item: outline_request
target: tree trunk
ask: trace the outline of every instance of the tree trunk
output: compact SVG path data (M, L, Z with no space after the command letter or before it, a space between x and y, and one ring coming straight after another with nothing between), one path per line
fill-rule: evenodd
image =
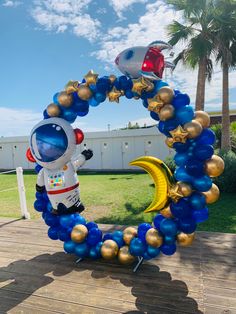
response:
M206 58L204 58L199 61L198 74L197 89L196 94L195 109L198 110L204 110L205 98L205 91L206 73L206 67L207 65Z
M223 78L222 85L223 91L222 116L222 132L221 145L221 149L224 150L228 151L231 149L230 136L230 123L229 104L229 66L227 62L223 62Z

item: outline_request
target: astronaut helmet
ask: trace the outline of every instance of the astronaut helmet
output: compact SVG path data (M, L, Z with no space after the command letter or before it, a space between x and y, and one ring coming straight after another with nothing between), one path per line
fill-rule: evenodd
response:
M38 123L32 130L30 136L30 150L27 151L27 156L28 160L37 162L41 166L48 169L56 169L62 167L71 160L72 157L76 150L76 145L81 143L84 137L83 132L79 129L73 129L69 122L61 118L53 118L45 119ZM28 158L31 154L32 158Z

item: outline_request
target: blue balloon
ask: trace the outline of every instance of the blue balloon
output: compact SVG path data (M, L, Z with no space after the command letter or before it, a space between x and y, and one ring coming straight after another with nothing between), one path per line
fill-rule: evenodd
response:
M172 236L176 235L177 231L177 226L174 220L172 219L171 219L166 218L162 220L160 224L160 231L165 235Z
M100 229L96 228L93 228L89 230L87 237L87 242L90 246L94 246L95 245L102 240L102 231Z
M71 240L71 235L70 237L71 231L71 229L60 228L58 231L58 236L59 240L63 241L64 242Z
M76 244L74 252L75 252L75 254L81 258L86 258L84 257L88 256L89 252L89 247L85 241L84 243Z
M99 102L93 97L91 97L88 101L89 105L93 107L97 107L99 104Z
M115 231L112 235L112 239L116 242L119 247L121 247L125 244L123 238L123 232L121 231Z
M36 191L35 195L36 199L41 201L42 199L44 201L43 195L44 194ZM40 209L39 211L41 211ZM40 203L41 203L41 202L40 201Z
M190 207L191 205L192 209L196 210L200 210L204 208L206 204L206 200L204 195L203 194L198 192L194 192L194 194L193 192L189 199Z
M79 214L75 214L74 217L75 221L75 225L80 224L86 225L86 221L84 217Z
M180 167L176 169L174 173L174 175L177 181L182 181L190 183L192 182L192 178L186 171L184 167Z
M87 111L89 107L89 103L86 101L80 100L80 99L76 102L75 102L71 108L73 111L77 113L78 112L82 112Z
M105 101L106 99L106 94L102 93L95 93L94 97L97 102L100 103Z
M185 166L189 158L188 154L184 153L176 153L174 157L174 160L177 166Z
M148 104L149 106L147 99L143 99L142 103L145 108L148 108ZM152 112L151 110L150 114Z
M146 252L148 251L145 251L142 256L145 260L149 260L153 258Z
M175 109L183 108L181 107L188 106L190 103L190 99L188 95L183 93L179 93L177 94L176 94L172 101L172 105L176 108Z
M111 85L111 81L106 77L102 77L97 80L96 86L96 90L101 93L106 94L106 92L110 90Z
M194 210L193 213L192 218L193 216L193 218L196 222L197 223L201 223L205 221L209 218L209 211L207 207L205 207L199 210Z
M57 216L52 214L48 212L45 215L44 219L46 224L49 226L58 226L59 224L59 220Z
M91 247L89 251L89 257L93 259L97 259L101 257L101 254L98 253L96 249L96 247Z
M88 222L86 225L87 229L89 230L93 228L98 228L98 225L94 222Z
M169 86L168 83L165 82L161 80L154 81L156 82L155 89L155 91L157 91L161 88L165 86Z
M153 258L157 257L158 256L160 252L160 248L156 248L149 245L148 244L147 250L148 251L146 251L149 256Z
M119 83L122 90L132 89L133 85L133 84L132 80L128 78L125 76L120 76L119 79Z
M152 111L150 113L151 118L157 121L161 120L160 119L158 114Z
M64 251L68 253L74 253L75 247L76 245L73 241L69 240L71 241L64 242Z
M34 207L36 211L41 212L45 211L47 207L46 207L47 205L45 201L43 200L45 199L37 199L34 203Z
M188 234L193 233L196 229L197 226L195 220L192 218L182 218L184 219L179 219L178 224L178 229L183 232Z
M125 91L125 95L127 99L132 99L134 96L134 92L133 94L132 90L128 89Z
M103 244L102 240L101 242L97 243L96 248L95 246L97 254L100 256L101 256L101 248Z
M174 130L179 124L177 120L173 118L171 119L170 119L166 121L164 121L164 127L165 131L169 132L170 131Z
M147 231L151 228L151 225L147 223L143 223L139 225L138 228L137 235L138 233L138 238L142 240L142 242L146 243L146 239L145 239Z
M89 109L85 110L87 111L79 112L77 112L77 115L81 117L82 117L87 115L89 111Z
M52 212L53 208L51 203L48 201L47 204L47 210L48 212Z
M109 240L113 240L113 235L110 233L108 233L104 235L102 240L104 241Z
M193 187L197 190L201 192L205 192L209 190L212 186L212 181L210 177L206 175L203 176L198 178L194 178L194 180L192 182Z
M164 240L164 244L171 245L171 244L175 244L176 238L176 236L173 236L165 235Z
M190 143L187 139L186 143L183 143L177 142L173 144L173 148L179 153L181 153L185 152L189 149Z
M199 136L195 139L197 144L200 145L213 145L215 142L215 133L210 129L203 129L203 130Z
M62 118L66 120L70 123L73 123L75 121L77 117L77 113L75 111L68 109L66 109L62 111Z
M50 227L48 230L48 237L53 240L58 240L58 229L56 228Z
M203 162L200 161L192 158L188 160L186 164L186 172L190 175L196 177L200 177L204 175L204 166Z
M48 114L46 109L45 111L44 109L43 114L44 119L48 119L51 118Z
M165 217L160 214L157 214L154 218L153 223L156 229L160 230L160 225L163 219L164 221Z
M166 132L165 125L164 121L159 121L158 125L157 126L159 131L168 137L170 137L170 134L167 130Z
M38 174L42 168L43 167L38 164L36 164L35 168L35 172Z
M58 104L59 104L58 99L58 95L61 93L57 92L58 93L54 94L53 99L53 103Z
M175 89L174 90L175 96L181 93L179 90Z
M131 240L129 249L131 254L131 255L138 256L142 256L145 250L145 246L142 241L138 238L135 238Z
M121 90L121 86L119 81L120 80L116 79L113 84L114 86L117 90Z
M65 228L73 227L75 224L75 218L74 214L70 214L72 215L64 215L60 216L60 225Z
M193 119L194 115L194 111L193 111L192 107L188 106L189 107L182 107L175 111L175 117L179 122L179 124L184 125L184 124L189 122Z
M193 155L198 159L203 161L204 160L210 159L214 153L214 149L213 146L209 145L196 145L193 150Z
M182 218L191 216L192 211L190 207L189 203L186 199L182 198L177 202L176 203L172 202L171 201L170 207L171 213L172 213L174 217L178 218Z
M164 254L169 256L174 254L176 251L176 245L174 244L169 245L167 244L163 244L160 248L161 252Z

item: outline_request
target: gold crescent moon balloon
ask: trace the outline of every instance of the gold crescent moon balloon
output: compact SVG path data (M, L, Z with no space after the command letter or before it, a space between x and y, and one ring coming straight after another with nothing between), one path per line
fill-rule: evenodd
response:
M151 156L144 156L130 162L129 164L131 165L140 167L147 171L152 178L154 182L155 186L155 193L154 198L152 202L148 208L144 211L145 213L160 210L165 207L168 201L168 192L169 188L174 181L172 173L165 163L159 159Z

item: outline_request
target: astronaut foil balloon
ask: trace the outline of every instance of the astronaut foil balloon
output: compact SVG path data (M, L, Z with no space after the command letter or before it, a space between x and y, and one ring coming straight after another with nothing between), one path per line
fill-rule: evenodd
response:
M84 137L82 131L78 129L74 130L70 124L65 120L60 118L50 118L42 121L35 126L32 131L30 137L30 152L32 155L31 161L35 160L39 165L43 167L38 174L36 188L37 192L42 193L46 190L48 196L53 208L53 213L61 215L84 211L84 207L80 200L79 187L79 182L77 176L77 170L88 160L93 156L93 152L90 150L85 150L75 158L76 146L82 142Z
M164 68L169 68L174 69L174 64L170 62L164 60L164 56L162 50L166 49L170 49L172 48L169 44L162 41L155 41L146 47L142 46L139 46L126 49L123 51L116 57L115 62L118 68L122 73L131 78L136 79L142 76L146 77L150 79L155 80L161 79L163 74Z

